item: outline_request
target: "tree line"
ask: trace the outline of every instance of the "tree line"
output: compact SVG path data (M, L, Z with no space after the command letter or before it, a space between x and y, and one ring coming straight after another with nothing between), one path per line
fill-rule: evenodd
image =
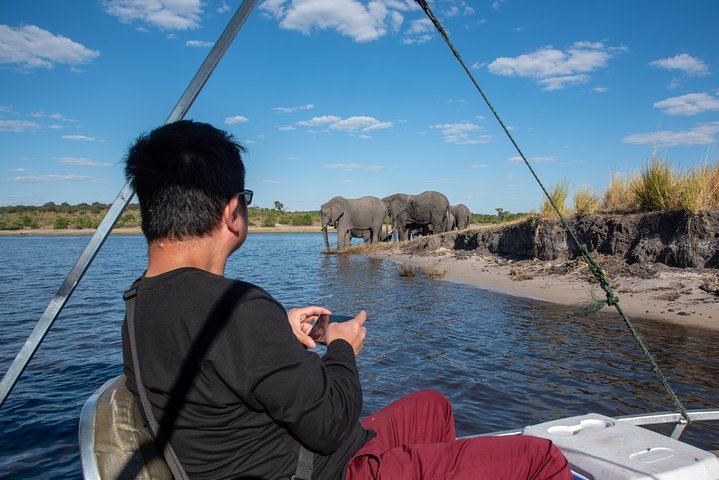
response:
M48 202L40 206L0 206L0 230L47 229L59 230L70 229L96 229L111 206L100 202L71 204L66 202L60 203ZM257 227L294 226L320 226L320 211L286 211L282 202L274 201L274 208L265 208L254 206L248 207L248 220L251 226ZM498 207L497 214L471 214L471 223L475 224L492 223L500 223L517 219L527 215L523 213L511 213ZM139 228L141 220L139 205L131 202L116 224L116 228Z

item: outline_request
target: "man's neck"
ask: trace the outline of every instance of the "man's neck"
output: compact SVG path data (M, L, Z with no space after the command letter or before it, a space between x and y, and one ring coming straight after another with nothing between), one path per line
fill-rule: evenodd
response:
M223 276L228 255L218 249L217 243L209 236L182 240L172 240L164 239L151 241L148 246L148 266L145 276L151 277L163 274L184 267L192 267Z

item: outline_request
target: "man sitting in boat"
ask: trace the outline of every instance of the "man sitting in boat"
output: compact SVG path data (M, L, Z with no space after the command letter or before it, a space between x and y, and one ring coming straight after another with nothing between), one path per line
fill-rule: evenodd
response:
M364 311L348 322L328 324L323 335L328 349L322 357L310 350L316 344L307 334L320 315L331 313L327 308L312 306L288 310L257 285L223 277L228 257L244 243L248 230L247 209L253 194L244 188L245 171L240 154L245 151L229 134L203 122L181 121L162 126L139 138L129 150L125 172L140 202L143 232L148 242L148 268L133 285L132 330L123 324L124 370L133 395L147 394L149 414L159 423L157 437L171 446L188 478L323 479L572 479L565 457L547 440L527 436L485 437L457 440L450 402L441 394L430 389L412 393L359 422L363 395L355 362L366 336ZM133 348L140 368L134 369Z

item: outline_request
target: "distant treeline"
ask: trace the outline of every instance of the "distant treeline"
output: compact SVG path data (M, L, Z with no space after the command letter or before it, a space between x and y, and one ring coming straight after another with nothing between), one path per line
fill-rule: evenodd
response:
M98 202L73 204L49 202L41 206L0 206L0 230L47 229L55 230L97 228L111 205ZM320 211L286 211L282 208L263 208L252 206L248 208L248 218L251 225L257 227L294 226L321 226ZM518 219L528 215L523 213L510 213L499 208L496 214L471 214L471 224L499 223ZM135 203L129 205L116 224L116 228L139 228L141 220L139 205Z

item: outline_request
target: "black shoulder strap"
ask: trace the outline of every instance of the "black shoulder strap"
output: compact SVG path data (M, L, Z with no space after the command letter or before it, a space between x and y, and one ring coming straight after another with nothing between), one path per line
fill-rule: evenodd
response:
M126 302L126 317L135 379L138 391L140 396L142 409L155 437L158 437L159 429L159 425L153 414L146 390L141 378L140 365L138 357L134 324L134 316L135 304L138 288L134 286L124 293L123 297ZM163 446L163 455L175 479L180 480L188 480L187 475L170 444L168 439Z

